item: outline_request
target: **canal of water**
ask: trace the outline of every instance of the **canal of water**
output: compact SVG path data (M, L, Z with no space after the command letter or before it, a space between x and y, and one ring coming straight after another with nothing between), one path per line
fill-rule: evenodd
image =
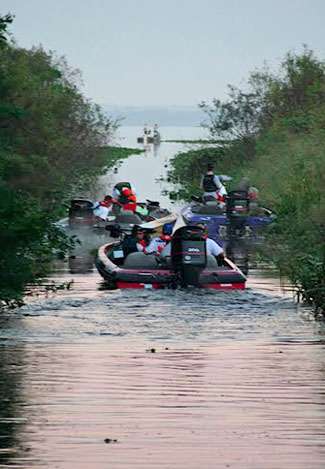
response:
M0 316L0 468L120 469L212 469L216 468L323 469L325 461L325 326L315 320L308 309L296 305L290 292L271 271L250 270L247 291L226 293L195 290L157 291L107 291L96 271L72 274L66 264L58 264L56 271L43 287L31 291L25 306ZM114 178L134 180L139 196L157 198L163 187L151 181L164 176L165 162L180 148L179 144L162 144L156 151L132 157L120 167L118 174L107 176L102 183L113 184ZM69 285L69 289L53 291L52 283ZM165 138L172 138L165 128ZM137 134L135 128L126 135Z

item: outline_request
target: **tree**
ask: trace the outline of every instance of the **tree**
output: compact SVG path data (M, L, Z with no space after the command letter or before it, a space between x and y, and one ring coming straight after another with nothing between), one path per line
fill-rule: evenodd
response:
M84 97L77 87L77 73L69 68L65 60L39 47L26 50L8 42L8 27L14 18L9 14L0 18L0 244L3 248L0 252L0 299L19 298L26 282L32 282L46 271L54 252L68 249L67 239L60 233L53 223L65 211L63 206L65 201L75 190L84 187L97 177L108 163L108 158L102 148L108 144L116 124L104 115L99 108Z
M9 13L3 16L0 16L0 48L5 46L7 43L8 38L7 37L9 33L8 32L8 26L13 22L14 16Z
M200 108L206 113L209 119L207 126L211 134L215 138L228 139L237 139L246 140L254 137L259 129L260 98L255 92L246 93L235 87L229 85L229 99L224 102L218 99L213 99L211 106L205 102L200 103Z

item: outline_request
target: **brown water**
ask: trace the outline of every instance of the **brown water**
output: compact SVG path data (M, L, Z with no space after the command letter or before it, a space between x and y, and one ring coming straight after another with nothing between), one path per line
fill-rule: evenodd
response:
M211 469L215 468L268 469L324 469L325 462L325 326L314 320L309 310L295 305L289 292L283 292L278 279L269 272L250 272L248 289L242 292L178 291L108 291L104 290L98 273L72 274L61 264L50 280L59 283L73 281L71 288L54 293L45 286L32 291L25 307L0 315L0 468L85 469ZM141 171L131 170L133 165L139 170L138 158L144 159L146 169L155 168L157 178L166 171L166 162L175 150L162 145L155 154L133 157L121 167L117 179L133 173L139 194L146 188L151 193ZM89 269L89 258L86 258L85 270Z
M70 290L31 298L28 305L2 316L0 326L0 383L1 396L0 421L0 468L37 468L172 468L323 468L325 461L325 350L323 325L314 321L307 309L297 309L288 294L283 294L277 280L253 271L247 291L230 293L190 291L103 291L97 272L73 276L63 269L53 278L63 280L74 278L75 283ZM105 442L107 438L118 441Z

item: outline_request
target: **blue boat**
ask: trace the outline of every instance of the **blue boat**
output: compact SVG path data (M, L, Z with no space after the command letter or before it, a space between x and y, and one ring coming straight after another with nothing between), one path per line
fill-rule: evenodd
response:
M221 207L219 202L213 198L209 198L205 200L193 197L191 203L184 207L181 212L183 217L187 223L195 224L202 223L206 224L209 232L209 236L220 244L225 245L232 239L245 239L255 243L261 241L266 228L274 221L276 217L270 210L260 206L255 201L251 201L248 195L247 191L233 191L228 194L224 207Z

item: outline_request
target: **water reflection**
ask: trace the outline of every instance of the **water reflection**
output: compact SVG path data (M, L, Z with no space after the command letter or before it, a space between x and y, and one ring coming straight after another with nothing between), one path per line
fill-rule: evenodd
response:
M167 193L163 196L162 191L169 188L168 184L162 181L166 179L169 161L177 152L182 151L187 148L187 145L172 142L168 143L162 141L160 145L150 145L146 147L144 153L135 155L131 155L128 159L123 161L119 167L117 175L109 173L101 178L99 184L103 193L109 193L114 185L119 181L126 181L130 180L136 189L138 200L159 200L162 207L173 209L174 205L170 200ZM205 138L207 132L200 127L161 127L161 133L164 139L171 139L180 140ZM120 141L121 145L131 147L143 148L143 144L137 144L137 137L142 133L142 127L121 127L120 132Z
M323 468L325 454L324 345L315 343L313 345L288 343L274 344L264 341L203 346L196 343L196 349L155 343L155 353L151 352L151 342L121 339L114 342L79 344L27 344L24 351L23 384L21 372L8 356L2 353L11 385L5 389L5 396L10 402L10 409L1 409L1 443L11 452L3 455L1 467L25 467L100 469L104 467L129 468L189 469L222 467L283 468ZM18 355L23 350L12 348L10 354ZM107 439L116 443L104 443Z
M3 343L0 347L0 440L0 467L10 465L17 456L20 444L18 435L24 423L25 419L24 413L21 408L23 373L22 375L24 352L23 348L6 346Z
M248 275L249 271L249 262L250 256L252 252L252 245L249 244L249 242L240 238L236 238L232 237L226 244L225 248L226 255L240 268L244 275Z

